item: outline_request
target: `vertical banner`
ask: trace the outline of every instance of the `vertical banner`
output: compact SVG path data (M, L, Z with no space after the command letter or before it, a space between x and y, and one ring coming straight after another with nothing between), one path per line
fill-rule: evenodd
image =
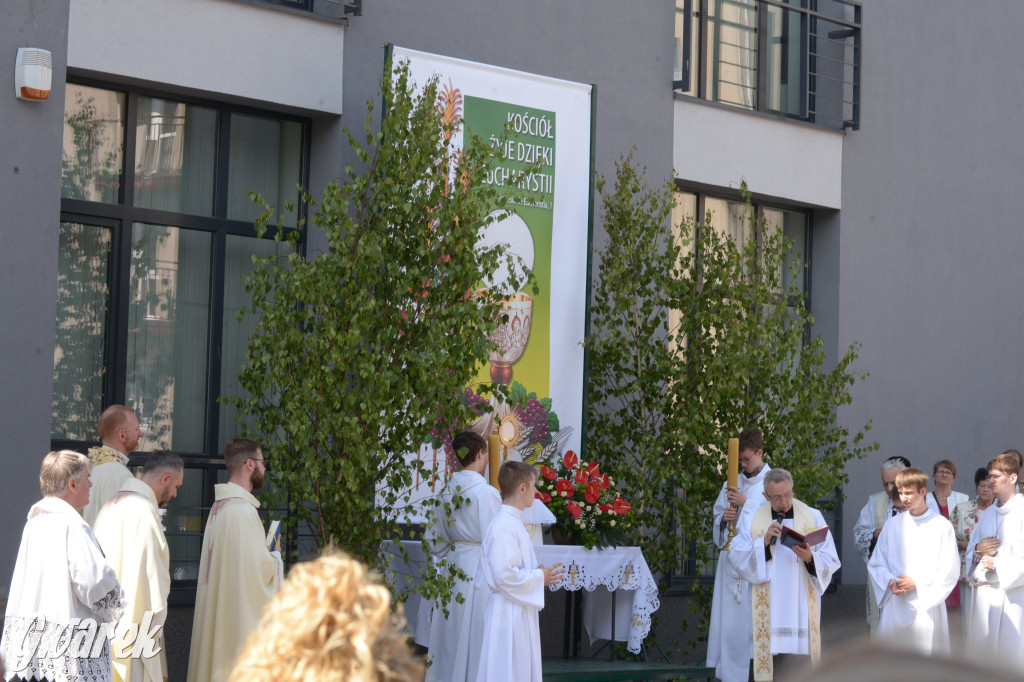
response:
M536 462L571 449L580 450L584 402L584 340L587 303L592 106L592 86L396 47L392 51L393 62L408 62L413 80L420 86L436 76L442 96L461 103L463 124L452 140L459 146L467 134L499 144L509 128L503 151L507 160L488 174L487 182L510 192L512 213L480 234L480 243L507 243L533 272L538 290L521 291L511 295L505 309L508 319L493 337L500 349L479 371L470 390L493 381L507 385L513 398L472 426L483 435L497 431L501 419L514 422L520 436L508 450L508 458ZM430 481L418 481L411 502L431 496L443 485L445 453L426 444L413 457L439 466ZM500 290L509 273L500 271L482 285Z

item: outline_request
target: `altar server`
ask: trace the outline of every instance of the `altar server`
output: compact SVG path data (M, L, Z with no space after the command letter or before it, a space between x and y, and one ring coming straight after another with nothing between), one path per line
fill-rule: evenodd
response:
M853 528L854 544L865 564L869 562L882 528L886 521L896 515L895 502L898 497L898 492L895 486L896 474L910 466L909 461L899 455L885 460L881 467L882 491L872 494L860 512L858 519ZM865 590L866 600L866 618L869 631L873 634L877 631L879 616L876 598L869 579Z
M247 636L258 624L262 608L278 590L283 579L283 567L280 552L268 550L264 529L257 512L260 503L250 492L262 488L265 482L266 466L262 451L257 443L246 439L234 439L225 446L225 463L230 476L229 483L214 485L215 500L205 530L201 555L187 682L221 682L227 678L237 654L241 651Z
M713 509L713 541L720 550L716 571L708 639L707 666L715 669L716 676L725 682L747 682L752 652L750 585L731 569L724 547L729 539L728 524L737 520L739 513L748 508L756 509L765 503L763 484L765 475L772 469L763 462L763 436L757 429L749 428L739 434L739 462L743 469L736 488L730 488L725 482Z
M878 636L889 643L916 649L926 654L947 652L949 648L949 632L945 600L958 582L960 565L955 533L951 524L928 507L928 475L916 467L899 471L895 481L901 500L907 509L884 525L868 565L869 576L880 612Z
M97 518L95 532L110 565L115 571L127 598L128 607L120 621L121 628L113 642L114 678L116 682L164 682L167 676L166 654L164 650L163 626L167 615L167 600L170 589L169 551L158 508L175 498L183 480L183 462L176 454L157 450L149 456L142 470L140 479L132 478L125 481L118 493L109 500Z
M975 586L971 611L967 626L968 641L971 648L997 651L1000 657L1024 666L1024 633L1020 630L1024 619L1024 499L1016 490L1020 471L1018 458L1012 454L1002 454L994 458L988 465L989 479L997 502L982 513L968 546L966 556L970 582Z
M752 584L753 675L757 682L774 679L776 655L808 655L816 664L820 657L820 598L840 565L831 533L826 531L824 540L815 546L797 545L790 548L777 541L784 525L802 534L826 525L820 512L794 498L792 475L784 469L773 469L764 476L764 496L770 504L745 510L738 525L739 530L729 553L729 562L734 571Z
M492 592L485 608L483 634L477 678L489 682L541 682L542 676L539 625L539 611L544 607L544 586L558 583L564 572L559 562L547 567L538 565L532 543L521 521L522 511L532 505L536 492L537 469L527 463L511 461L504 463L499 473L499 485L503 504L485 533L481 556L482 572Z
M463 468L454 474L438 497L438 504L428 532L432 555L443 561L440 570L445 571L447 562L451 562L469 577L465 580L457 580L447 606L448 617L440 607L435 608L431 625L429 655L431 662L425 679L447 682L463 682L476 679L483 622L483 613L491 593L480 567L481 544L488 526L501 506L501 494L482 476L488 464L488 443L478 434L468 431L458 435L453 442L453 448ZM464 600L460 605L455 597L460 593Z

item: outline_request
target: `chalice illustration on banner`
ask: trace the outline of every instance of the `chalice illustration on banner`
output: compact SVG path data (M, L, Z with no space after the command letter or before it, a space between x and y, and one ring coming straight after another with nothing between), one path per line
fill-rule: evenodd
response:
M507 264L503 263L489 280L484 282L486 288L502 296L501 317L504 319L489 337L498 347L490 353L490 377L492 381L506 385L511 383L513 371L512 367L523 355L529 338L533 312L533 297L520 291L510 291L512 275ZM532 269L534 262L534 246L532 234L524 220L514 212L480 230L478 246L488 247L501 243L508 244L510 254L520 259L522 266ZM517 266L516 278L522 281L523 271Z

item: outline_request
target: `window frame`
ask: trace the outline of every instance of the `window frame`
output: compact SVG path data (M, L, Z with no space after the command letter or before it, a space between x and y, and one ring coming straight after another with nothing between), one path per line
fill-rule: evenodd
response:
M73 222L110 228L112 237L109 285L110 296L104 354L106 361L103 408L113 404L124 404L126 398L128 314L129 307L132 229L135 224L153 224L205 232L212 234L209 290L210 306L207 336L206 393L203 451L177 453L189 457L217 457L221 446L220 404L221 346L224 318L224 264L227 235L257 239L252 222L227 219L231 115L237 113L297 122L302 126L299 183L308 187L311 138L311 122L308 118L143 88L127 87L87 78L68 78L68 84L122 92L126 97L122 146L122 184L118 203L106 203L61 197L61 222ZM213 216L202 216L134 206L136 130L139 97L150 97L214 108L217 112L217 134L215 159ZM51 438L51 447L77 449L95 445L99 442ZM302 225L307 215L307 207L299 203L296 190L297 220ZM298 252L305 253L306 231L302 228ZM262 238L272 239L272 234Z

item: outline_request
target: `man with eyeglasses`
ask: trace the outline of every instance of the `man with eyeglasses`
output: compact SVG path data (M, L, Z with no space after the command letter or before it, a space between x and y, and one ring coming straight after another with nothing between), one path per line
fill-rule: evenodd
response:
M199 571L187 682L220 682L227 679L237 654L241 651L247 637L258 624L262 608L278 590L283 580L283 565L280 551L268 548L265 532L257 511L260 504L251 492L264 486L267 466L260 446L252 440L238 438L225 445L225 464L229 474L229 483L214 485L215 502L211 509L204 536Z
M1024 497L1017 492L1017 484L1020 473L1020 462L1015 454L1000 454L988 464L989 479L996 501L982 513L969 542L965 557L969 573L968 581L975 587L973 603L967 625L967 642L974 651L998 651L1002 659L1024 665L1024 633L1020 630L1024 619Z
M780 540L784 526L804 535L826 525L822 514L794 497L792 475L784 469L772 469L764 477L764 497L770 504L744 510L738 524L739 530L728 557L732 569L751 584L753 655L750 672L756 682L774 680L776 664L791 671L808 655L816 664L820 657L820 598L841 564L830 532L826 530L824 540L814 546L806 544L789 546ZM786 676L780 671L780 680Z
M900 455L885 460L881 467L881 479L883 491L872 495L862 509L853 530L855 546L866 565L870 559L883 526L887 520L896 514L894 499L896 491L895 482L898 473L910 467L910 461ZM879 612L870 579L866 587L866 615L869 631L873 634L877 629L879 621Z
M763 484L765 475L772 469L763 462L763 436L756 428L743 429L739 436L739 460L742 470L735 488L729 488L725 482L713 509L713 541L720 551L716 571L708 639L707 666L716 669L716 676L724 682L745 682L748 677L752 648L750 609L750 585L731 569L724 548L729 539L728 524L736 521L740 512L750 507L756 509L765 504Z

